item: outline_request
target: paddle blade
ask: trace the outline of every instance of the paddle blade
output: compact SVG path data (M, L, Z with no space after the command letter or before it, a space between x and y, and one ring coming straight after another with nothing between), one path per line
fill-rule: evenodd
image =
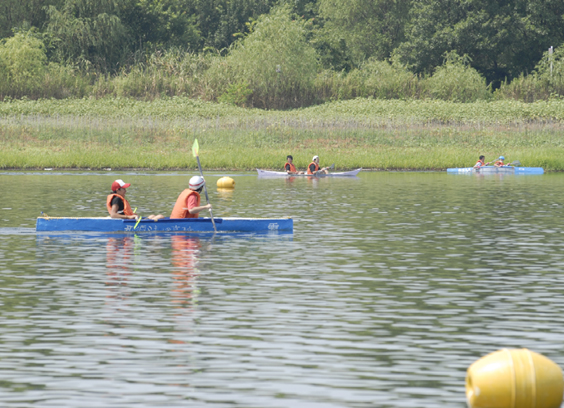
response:
M329 169L334 169L335 167L335 163L332 164L332 165L327 168Z
M199 154L199 145L197 140L196 138L192 147L193 155L195 157L197 157Z
M519 166L517 167L521 166L521 165L520 161L517 160L511 163L513 166Z

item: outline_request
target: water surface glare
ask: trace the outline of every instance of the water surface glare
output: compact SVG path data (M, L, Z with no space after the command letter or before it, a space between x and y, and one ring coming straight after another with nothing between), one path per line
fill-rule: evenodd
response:
M207 178L215 216L294 217L294 235L147 235L34 233L35 219L41 211L53 216L106 216L105 198L115 177L133 184L126 196L140 214L169 214L176 197L192 174L34 174L0 172L0 405L23 407L234 407L465 407L464 382L467 367L478 358L501 348L527 347L564 366L564 232L563 226L564 175L522 176L473 176L438 173L362 173L355 179L259 179L253 174L235 174L236 188L231 192L216 191L217 173Z

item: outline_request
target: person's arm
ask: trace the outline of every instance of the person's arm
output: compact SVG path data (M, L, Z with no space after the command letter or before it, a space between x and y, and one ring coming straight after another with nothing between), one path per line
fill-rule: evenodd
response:
M110 211L110 216L111 218L128 219L136 219L138 215L135 214L135 215L130 216L118 213L119 209L119 205L117 204L113 204Z
M293 174L293 173L290 169L290 165L288 163L285 165L285 169L288 174Z
M207 205L196 207L190 208L192 209L184 208L189 211L190 214L197 214L202 211L213 208L211 204L207 204Z
M212 208L211 204L209 204L202 206L194 206L197 202L197 198L191 194L186 201L186 207L183 209L187 210L191 214L198 214L198 213L207 209L211 209Z
M316 174L315 167L314 163L313 165L312 163L309 167L309 169L312 174Z

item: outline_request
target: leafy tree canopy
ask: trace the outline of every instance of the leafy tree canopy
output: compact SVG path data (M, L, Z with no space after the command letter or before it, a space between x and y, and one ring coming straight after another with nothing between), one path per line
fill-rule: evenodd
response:
M411 1L406 0L319 0L319 15L327 21L324 27L324 34L335 49L341 48L340 43L345 41L349 56L356 65L360 65L363 60L372 57L382 60L390 57L391 53L404 40L404 27L407 22Z
M488 81L497 85L506 78L512 78L525 71L531 71L545 50L553 43L561 43L564 39L564 2L553 0L422 0L413 3L409 22L406 26L406 41L399 45L396 52L405 63L416 72L431 72L436 67L442 64L444 53L454 50L460 55L467 55L471 58L473 66L486 77Z

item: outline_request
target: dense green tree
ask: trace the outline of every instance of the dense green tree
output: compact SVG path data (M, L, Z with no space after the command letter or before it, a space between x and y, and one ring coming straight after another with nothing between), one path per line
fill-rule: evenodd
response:
M126 27L133 41L132 48L137 49L166 49L172 47L195 50L201 42L200 34L196 22L196 16L189 13L190 5L188 0L126 0L121 5L120 15L122 22Z
M0 38L4 38L12 36L14 30L26 30L31 27L43 28L47 18L45 10L49 5L59 6L63 0L0 0Z
M119 17L119 7L125 0L65 0L64 4L60 9L50 5L47 11L49 19L47 29L51 39L51 45L55 50L55 55L58 60L77 62L82 66L87 68L91 66L98 70L107 71L116 69L127 54L129 42L126 28Z
M559 0L421 0L414 3L406 30L406 41L398 47L397 54L416 72L430 72L436 67L442 64L445 53L455 50L459 55L468 55L474 67L496 86L506 78L510 79L525 71L531 71L549 45L559 45L564 39L564 2Z
M279 7L260 17L247 36L231 48L228 56L211 67L208 73L214 88L231 94L230 98L235 100L238 95L245 95L247 89L251 106L270 109L302 106L313 99L313 87L318 68L318 57L315 50L306 40L307 31L302 20L292 19L290 7Z
M196 16L199 29L200 29L202 38L201 47L219 50L228 48L231 44L237 40L237 34L247 32L246 24L251 19L256 20L260 15L268 13L276 1L274 0L188 0L189 4L189 13Z
M45 47L42 41L34 36L32 33L26 33L20 32L9 38L4 43L0 45L0 85L10 84L11 90L16 92L24 90L33 92L40 84L43 76L46 70L47 62Z
M323 38L331 45L333 52L343 49L343 41L350 57L357 66L361 64L363 60L372 57L382 60L390 57L391 53L404 40L404 27L407 22L408 16L412 1L408 0L319 0L319 14L325 21Z

